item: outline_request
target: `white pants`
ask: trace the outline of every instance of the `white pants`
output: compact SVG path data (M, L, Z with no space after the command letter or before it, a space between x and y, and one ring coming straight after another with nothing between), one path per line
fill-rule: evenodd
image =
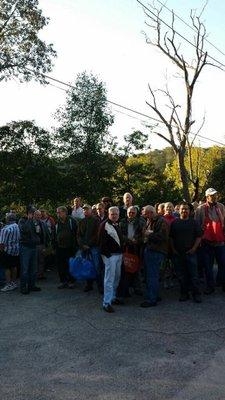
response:
M102 258L105 266L104 285L104 291L103 306L105 306L112 303L112 302L116 297L116 291L118 287L120 279L121 274L122 254L114 254L110 256L112 257L107 258L106 256L102 255Z

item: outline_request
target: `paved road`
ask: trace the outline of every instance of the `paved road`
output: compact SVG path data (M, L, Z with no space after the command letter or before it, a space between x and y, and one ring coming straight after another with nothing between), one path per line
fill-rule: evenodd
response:
M140 298L134 297L128 300L126 306L118 306L115 314L105 314L101 308L101 298L96 291L84 294L80 283L75 290L57 290L55 275L51 272L48 281L42 284L42 292L23 297L17 292L0 294L1 309L0 314L0 399L5 400L153 400L225 400L225 296L219 292L211 297L204 297L203 304L178 303L176 290L164 292L164 301L158 306L152 309L139 308Z

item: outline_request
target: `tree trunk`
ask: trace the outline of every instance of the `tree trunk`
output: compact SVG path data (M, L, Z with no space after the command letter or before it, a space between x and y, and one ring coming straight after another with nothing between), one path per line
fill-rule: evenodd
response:
M180 179L181 177L183 196L184 200L190 202L190 196L188 184L188 173L186 169L184 160L185 158L185 152L183 149L179 149L178 154L177 152L179 170L180 174Z

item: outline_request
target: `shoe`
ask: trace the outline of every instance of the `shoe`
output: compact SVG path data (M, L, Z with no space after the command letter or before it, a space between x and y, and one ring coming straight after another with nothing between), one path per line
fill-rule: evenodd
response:
M58 287L58 289L63 289L68 288L68 283L64 282L66 283L61 283Z
M209 295L215 292L215 289L211 287L207 287L204 291L204 294Z
M20 292L22 293L20 294L26 295L30 293L30 290L27 288L21 288Z
M144 295L143 294L142 290L140 289L135 289L134 291L135 295L140 296Z
M123 300L117 298L113 300L112 303L114 305L124 305L125 304Z
M41 288L36 286L33 287L32 288L31 286L30 291L35 292L40 292L41 290Z
M200 294L196 294L194 295L193 296L193 301L196 303L202 303L201 295Z
M104 306L103 305L103 310L109 313L114 313L115 311L113 307L109 304Z
M0 291L2 292L6 292L11 291L15 289L14 285L10 282L6 284Z
M68 286L69 289L74 289L75 288L75 284L73 283L69 283Z
M143 308L147 308L156 306L158 304L155 302L150 302L146 301L142 303L139 305Z
M93 286L87 285L85 286L83 291L86 292L92 291L93 290Z
M18 285L17 281L12 281L11 284L13 285L14 289L17 289L19 285Z
M188 294L182 294L179 299L179 302L184 302L188 300L190 299L188 298L190 298Z

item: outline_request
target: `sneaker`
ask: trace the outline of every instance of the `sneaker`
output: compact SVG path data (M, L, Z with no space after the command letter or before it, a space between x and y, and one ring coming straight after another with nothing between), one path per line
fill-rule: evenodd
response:
M14 285L10 282L11 283L7 283L0 291L2 292L6 292L11 291L15 289Z
M93 290L93 286L88 284L84 287L84 291L83 289L84 292L88 292Z
M21 288L20 290L21 294L26 295L30 293L30 290L27 288Z
M142 303L139 305L143 308L155 307L157 304L157 302L150 302L146 301Z
M184 302L188 300L189 300L189 295L187 294L181 294L180 299L179 297L179 302Z
M141 289L134 289L134 291L135 295L139 296L143 296L143 293Z
M215 292L215 289L211 287L207 287L204 291L204 294L209 295Z
M69 283L68 286L69 289L74 289L75 288L75 284L73 283Z
M68 283L64 282L66 283L61 283L58 287L58 289L63 289L68 288Z
M117 298L113 300L112 303L114 305L124 305L125 303L123 302L125 301Z
M196 303L202 303L201 295L200 294L196 294L194 295L193 296L193 301Z
M19 285L17 281L12 281L11 283L14 287L14 289L16 289L20 286Z
M103 305L103 310L109 313L114 313L115 311L113 307L109 304L104 306Z
M41 288L36 286L33 287L32 288L31 286L30 291L35 292L40 292L41 290Z

